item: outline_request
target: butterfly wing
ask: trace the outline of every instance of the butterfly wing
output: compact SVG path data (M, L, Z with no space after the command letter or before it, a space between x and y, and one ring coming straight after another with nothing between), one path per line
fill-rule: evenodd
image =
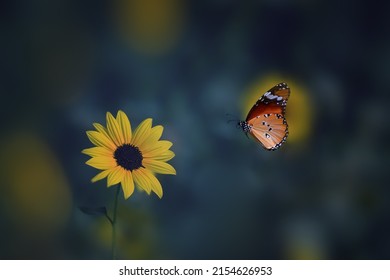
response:
M265 149L271 150L275 150L279 148L286 140L288 135L288 127L287 123L285 119L282 115L278 114L271 114L273 113L257 117L251 120L248 124L252 127L250 133L250 134L263 145Z
M246 119L246 121L250 128L249 133L258 141L262 144L265 149L272 150L276 150L286 141L288 134L288 125L285 116L285 110L290 93L290 89L286 83L280 83L272 88L263 95L250 110Z

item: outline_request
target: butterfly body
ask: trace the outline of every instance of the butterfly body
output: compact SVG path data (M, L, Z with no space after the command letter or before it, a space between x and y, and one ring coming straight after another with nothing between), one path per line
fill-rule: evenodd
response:
M248 135L249 134L254 137L257 141L261 143L264 148L268 150L275 150L281 147L282 144L286 141L288 134L288 125L285 116L285 110L290 93L290 89L286 83L279 83L261 96L251 109L248 114L245 121L240 121L236 124Z

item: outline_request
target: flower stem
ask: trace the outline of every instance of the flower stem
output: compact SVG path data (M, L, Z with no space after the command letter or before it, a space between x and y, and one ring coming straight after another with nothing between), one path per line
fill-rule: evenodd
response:
M118 198L120 190L120 188L118 185L117 187L114 202L113 213L113 217L111 221L112 229L112 259L116 259L116 220L117 214Z

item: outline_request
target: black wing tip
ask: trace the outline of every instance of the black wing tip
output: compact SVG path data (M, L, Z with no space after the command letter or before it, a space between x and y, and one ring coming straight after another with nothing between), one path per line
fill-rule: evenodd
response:
M285 82L281 82L279 83L275 86L281 89L289 89L289 87L287 83Z

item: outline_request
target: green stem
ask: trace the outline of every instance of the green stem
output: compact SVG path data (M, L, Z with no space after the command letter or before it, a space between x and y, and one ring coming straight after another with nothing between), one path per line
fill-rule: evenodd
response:
M113 211L113 217L111 221L112 229L112 259L116 259L116 220L117 214L118 198L120 190L120 188L118 185L117 188L115 196Z

